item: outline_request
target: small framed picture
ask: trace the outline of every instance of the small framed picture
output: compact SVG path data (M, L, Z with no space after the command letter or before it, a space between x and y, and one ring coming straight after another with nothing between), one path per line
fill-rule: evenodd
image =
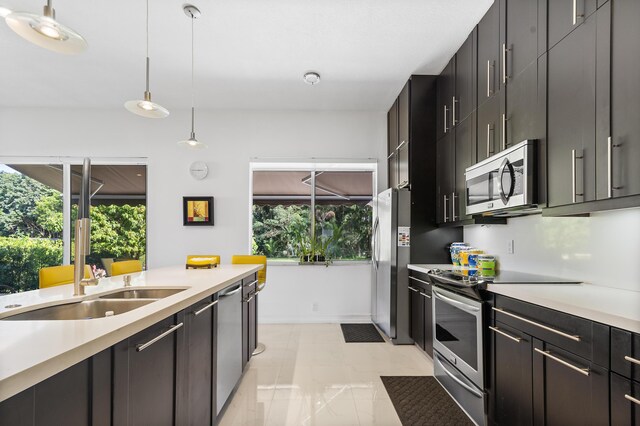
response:
M183 197L183 226L214 226L214 197L209 197L193 196L191 197Z

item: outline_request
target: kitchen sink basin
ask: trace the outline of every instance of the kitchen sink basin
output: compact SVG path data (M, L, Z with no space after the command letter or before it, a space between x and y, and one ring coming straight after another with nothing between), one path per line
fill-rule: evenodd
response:
M142 299L136 300L103 300L97 299L59 305L34 310L3 318L3 320L77 320L99 318L107 316L107 312L111 312L115 315L121 314L154 302L155 300L146 300Z
M167 288L165 289L127 289L101 296L100 299L161 299L178 293L186 289L175 289Z

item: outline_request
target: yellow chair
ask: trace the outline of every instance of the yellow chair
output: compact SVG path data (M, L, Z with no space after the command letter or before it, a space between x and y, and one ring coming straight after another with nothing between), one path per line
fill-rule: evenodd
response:
M256 294L262 291L266 285L267 269L267 260L266 256L260 255L232 255L232 264L260 264L264 266L257 273L258 281L255 292ZM266 348L264 344L258 342L256 348L251 355L257 355L265 351Z
M111 266L112 276L116 276L131 273L142 272L142 265L141 261L137 260L130 260L126 261L114 262Z
M220 255L188 255L186 262L186 269L209 269L217 267L220 263Z
M61 266L56 266L41 268L39 271L39 288L45 288L74 283L74 265L63 265ZM91 278L92 275L90 265L85 265L84 278Z

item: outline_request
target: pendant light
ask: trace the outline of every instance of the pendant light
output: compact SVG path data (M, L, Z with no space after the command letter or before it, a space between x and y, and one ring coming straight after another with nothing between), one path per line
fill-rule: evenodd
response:
M196 6L189 4L185 4L183 7L184 12L191 20L191 98L192 102L191 113L191 130L190 137L186 140L178 142L179 145L185 145L190 148L199 149L208 147L207 145L197 140L196 137L194 128L195 120L195 102L194 79L194 21L201 16L201 12Z
M13 12L8 14L5 18L7 24L12 30L25 39L30 42L44 48L55 52L67 54L77 54L82 52L87 49L87 44L84 38L72 29L62 24L55 20L55 10L53 9L51 0L47 0L47 4L44 7L43 15L39 15L26 12Z
M149 0L146 0L146 89L143 100L133 100L127 101L124 105L127 110L135 114L148 118L162 118L166 117L170 114L168 110L160 105L151 101L151 93L149 87L150 64L149 53Z

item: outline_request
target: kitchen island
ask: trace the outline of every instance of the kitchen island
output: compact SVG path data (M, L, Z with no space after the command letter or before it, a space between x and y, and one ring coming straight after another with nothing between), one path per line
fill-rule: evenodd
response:
M218 299L218 294L236 283L247 289L255 280L255 274L262 265L223 265L214 269L186 270L181 267L169 267L131 274L131 286L125 288L123 277L103 278L96 287L87 287L85 296L73 297L73 285L60 286L0 297L0 402L0 420L1 424L4 412L1 406L36 387L33 394L38 394L38 385L57 375L61 375L84 363L88 365L89 385L95 387L101 371L109 367L114 371L103 379L109 389L99 389L97 393L113 394L113 421L118 420L118 399L125 398L129 391L122 386L122 381L133 382L130 377L123 379L114 373L119 368L133 374L134 370L128 371L134 355L122 355L134 336L144 343L175 327L180 330L174 333L170 359L176 360L173 383L178 387L170 390L177 397L189 389L189 363L198 358L190 354L179 354L180 349L188 350L197 343L198 339L188 340L191 332L189 325L203 307L212 307ZM38 308L43 308L66 303L107 298L123 290L169 288L180 291L123 313L107 317L73 320L9 320L12 316ZM183 402L176 402L172 423L185 411ZM209 309L211 335L215 336L214 309ZM208 355L215 358L216 339L209 337L211 342ZM129 423L125 418L132 407L127 403L122 411L123 423ZM142 353L139 345L133 345L133 353ZM148 350L147 355L161 349L159 343L156 348ZM36 420L24 424L40 424ZM96 397L95 393L92 397L95 407ZM160 376L164 371L156 371ZM243 355L238 351L237 358ZM153 362L148 362L151 369Z

